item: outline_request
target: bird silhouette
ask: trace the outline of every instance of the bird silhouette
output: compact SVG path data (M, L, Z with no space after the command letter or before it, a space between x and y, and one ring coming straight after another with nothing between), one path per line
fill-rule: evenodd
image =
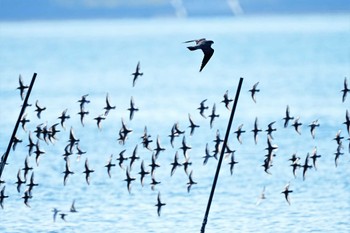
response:
M348 92L350 92L350 89L348 88L347 79L345 76L344 81L344 89L340 91L343 92L342 98L342 102L345 102L347 95Z
M203 51L204 55L201 66L199 72L201 72L212 56L214 52L214 49L211 48L211 46L214 42L211 40L206 40L205 38L201 38L203 39L185 41L184 43L196 42L195 43L197 44L194 46L190 46L186 47L191 51L195 51L194 50L200 49Z
M131 74L134 76L133 79L133 87L135 86L136 82L136 81L138 78L138 77L143 75L144 74L140 72L140 62L138 62L136 68L135 72Z
M258 82L254 84L252 88L252 89L249 90L250 93L251 91L251 96L252 100L256 103L256 98L255 94L258 92L260 92L259 88L258 90L257 87L259 83L260 82Z
M157 198L157 204L155 205L157 208L157 213L160 218L161 212L161 210L162 206L166 205L166 203L162 203L161 200L161 195L159 191Z

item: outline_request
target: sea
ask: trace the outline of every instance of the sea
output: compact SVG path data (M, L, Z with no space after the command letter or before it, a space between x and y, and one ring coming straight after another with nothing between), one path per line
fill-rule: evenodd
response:
M0 211L0 232L200 232L219 160L212 157L203 165L207 145L211 155L221 156L223 142L216 144L215 139L225 139L233 102L238 101L227 143L232 152L224 155L206 226L205 232L350 232L350 167L349 134L345 124L346 112L350 110L350 93L342 100L345 79L350 84L350 14L305 15L301 14L179 19L167 18L100 20L24 21L0 22L0 151L6 151L23 103L18 88L20 75L24 85L29 85L34 74L37 74L25 113L28 121L24 130L20 124L15 137L21 141L11 148L3 174L0 188L5 196ZM199 72L203 54L200 50L190 51L186 47L195 44L182 42L202 38L213 41L214 54L203 70ZM71 130L83 153L79 158L75 144L68 158L71 174L64 185L64 172L66 168L65 149L69 143ZM165 150L159 153L155 162L159 166L141 182L139 173L142 160L146 171L150 171L157 140ZM315 167L310 157L304 179L302 166L293 174L290 159L294 153L303 166L308 155L312 156L315 150L318 156ZM269 169L265 172L263 168L268 140L279 148L274 150ZM37 127L49 130L55 123L58 131L51 141L36 132ZM35 153L28 153L29 134L43 152L37 162ZM24 180L24 164L27 157L30 168L25 183L17 190L17 172ZM131 157L134 151L139 158L130 168L130 158L119 167L119 154L124 150L124 157ZM85 94L88 101L82 108L90 113L85 116L83 126L77 113L82 110L79 101ZM118 140L122 122L132 131L123 143ZM23 198L33 172L34 184L27 207ZM172 163L177 152L180 164L188 162L187 175L184 166L179 166L171 176ZM87 159L89 169L95 170L90 175L90 184L86 183L85 164ZM129 111L131 98L138 109L131 120ZM179 131L171 145L169 137L175 124ZM133 84L134 73L139 62L142 74ZM125 179L127 171L133 179L129 193ZM252 132L256 118L259 131L256 143ZM106 96L114 108L105 116ZM66 110L69 117L62 126L58 118ZM284 127L287 106L293 119ZM269 140L266 130L271 122L275 130ZM257 90L254 103L249 90L257 83ZM198 127L190 135L189 116ZM310 129L314 120L319 124L313 138ZM202 117L198 109L203 100L207 108ZM157 212L158 194L163 204L159 217ZM237 99L235 98L240 77L244 80ZM301 125L299 135L292 125L296 119ZM35 104L46 108L38 118ZM288 183L290 192L288 203L283 192ZM225 92L231 100L227 109L223 101ZM242 123L241 144L235 132ZM112 155L112 165L109 178L106 166ZM230 172L231 155L238 162ZM210 118L215 104L215 117L210 127ZM195 183L188 189L189 174ZM95 117L103 117L99 129ZM77 212L69 212L73 201ZM148 148L142 143L145 138L150 141ZM183 153L183 143L191 149ZM54 220L54 207L59 211ZM160 184L151 185L152 178ZM335 139L339 132L340 144ZM336 152L340 156L335 163Z

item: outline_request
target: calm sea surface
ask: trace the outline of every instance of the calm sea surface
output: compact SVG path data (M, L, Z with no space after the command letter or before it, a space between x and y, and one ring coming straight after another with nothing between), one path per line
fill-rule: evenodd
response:
M221 101L227 89L230 98L234 98L239 78L244 77L243 84L228 143L238 162L230 175L230 156L224 159L207 226L206 232L350 232L350 170L349 135L344 124L346 111L350 109L350 95L342 102L342 90L345 77L350 81L350 15L299 16L197 19L185 20L159 19L147 20L18 22L0 24L0 151L5 152L22 104L18 89L18 78L21 73L24 84L28 85L34 72L38 74L29 102L33 105L26 109L28 122L25 131L20 127L16 136L22 140L10 154L2 177L6 198L0 211L0 232L199 232L201 226L218 160L210 158L207 164L203 165L206 143L211 153L214 149L217 130L224 139L230 112ZM57 140L52 143L39 140L39 148L44 151L37 166L34 153L28 158L33 170L28 173L27 182L17 193L16 185L18 169L22 169L28 152L28 135L30 131L36 144L35 131L38 124L49 127L60 122L58 118L65 109L70 117L65 123L65 129L58 125ZM190 52L182 42L203 37L213 40L214 55L202 72L198 72L202 58L201 51ZM70 169L74 172L63 186L65 163L63 156L72 127L80 148L85 152L78 161L75 146L70 157ZM161 145L167 150L160 152L156 162L161 166L154 171L154 179L161 182L152 189L150 175L146 176L142 187L139 173L142 160L149 171L158 135ZM295 152L303 165L308 152L311 156L316 146L318 155L317 168L308 169L303 182L302 169L297 169L295 179L289 159ZM187 191L188 176L180 166L171 177L171 164L177 151L180 163L186 161L181 148L183 137L191 149L186 153L192 165L187 169L196 183ZM268 175L263 168L267 144L266 126L275 120L272 144L279 145ZM204 112L209 116L215 103L218 115L210 129L209 118L203 118L197 109L204 98L209 109ZM291 115L302 123L300 136L291 125L293 119L285 129L283 119L288 104ZM106 93L116 110L111 110L98 130L95 118L104 113ZM139 158L130 169L130 159L124 162L123 169L118 166L119 153L125 149L125 156L130 157L136 147ZM78 100L87 93L89 102L84 109L89 112L85 119L85 127L80 122ZM29 201L30 208L25 205L22 198L33 171L35 186ZM123 145L118 142L122 119L132 131ZM173 148L168 137L175 122L184 133L175 139ZM334 138L340 129L343 139L337 168L334 161L338 146ZM132 75L139 60L143 74L132 88ZM84 164L87 157L92 170L90 184L85 181ZM129 193L125 182L127 166L131 176L136 178ZM141 142L145 127L151 141L149 150L144 148ZM261 130L255 145L252 131L256 117ZM131 96L139 109L130 121L129 110ZM259 90L254 104L249 91L257 81ZM46 106L39 120L36 115L34 103L38 100L40 106ZM320 124L313 139L308 125L316 120ZM281 193L290 181L290 206ZM190 135L188 113L199 127ZM111 155L116 166L111 168L111 179L107 173L106 165ZM243 123L242 145L238 141L234 132ZM158 218L156 205L158 192L164 204ZM266 199L256 204L264 187ZM60 209L55 223L53 220L53 208ZM78 213L69 212L73 199ZM61 219L60 213L66 214L65 221Z

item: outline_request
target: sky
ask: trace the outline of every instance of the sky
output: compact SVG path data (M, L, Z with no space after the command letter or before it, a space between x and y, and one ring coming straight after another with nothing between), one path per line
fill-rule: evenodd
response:
M0 0L0 20L4 21L27 20L87 19L102 18L102 19L119 18L143 18L166 17L176 17L180 18L191 17L204 17L233 16L243 14L290 14L345 13L350 13L350 1L346 0L244 0L30 0Z

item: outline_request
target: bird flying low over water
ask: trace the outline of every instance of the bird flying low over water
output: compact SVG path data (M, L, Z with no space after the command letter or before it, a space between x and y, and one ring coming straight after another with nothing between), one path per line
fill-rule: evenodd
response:
M260 82L258 82L254 84L252 88L252 89L249 90L250 93L251 91L251 96L254 102L256 103L256 99L255 94L256 92L260 92L260 89L257 89L257 87L259 83Z
M137 64L135 72L131 74L134 76L133 81L133 88L135 85L136 81L138 77L143 75L143 73L140 73L140 62L137 63L139 64Z
M347 79L345 76L344 81L344 89L340 91L343 92L342 101L343 103L345 100L348 92L350 92L350 91L349 87L348 89Z
M283 193L285 196L285 198L289 205L290 205L290 202L289 193L293 192L293 190L289 190L290 183L289 183L285 186L284 191L280 192Z
M157 213L159 217L161 212L161 207L167 204L161 202L161 196L159 191L157 199L157 204L154 206L157 206Z
M25 89L26 89L30 88L28 86L23 84L23 82L21 74L19 76L19 87L16 88L19 90L20 90L20 94L22 101L24 98L24 93Z
M204 67L208 62L212 56L214 52L214 49L211 48L211 46L214 42L211 40L206 40L205 38L201 38L203 39L185 41L184 43L196 42L195 43L197 44L194 46L188 46L187 48L192 51L199 49L200 49L203 51L204 55L201 66L199 72L201 72Z

